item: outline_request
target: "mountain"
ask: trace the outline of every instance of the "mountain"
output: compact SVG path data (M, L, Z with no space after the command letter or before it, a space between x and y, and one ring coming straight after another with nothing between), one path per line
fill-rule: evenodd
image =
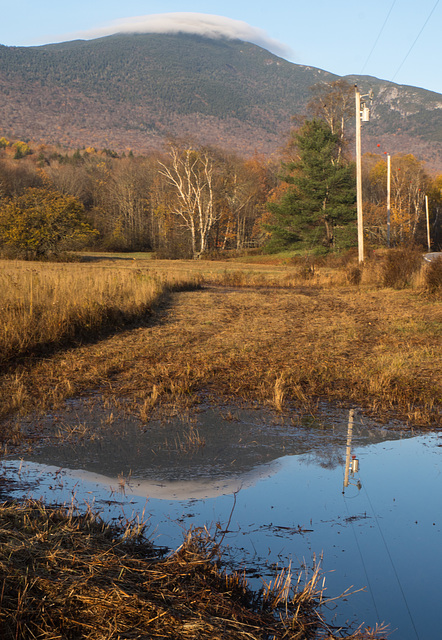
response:
M94 40L69 42L35 47L8 47L0 45L1 136L76 147L89 146L141 152L160 147L167 136L189 137L244 153L273 153L282 145L292 124L292 117L303 113L311 96L310 87L318 83L337 80L338 76L316 68L291 63L256 45L244 41L179 34L134 34L109 36ZM412 153L428 162L433 169L442 170L442 95L421 89L399 85L366 76L348 76L347 81L358 84L362 94L373 88L374 97L371 122L363 126L363 150L378 150L377 144L391 153L401 152Z

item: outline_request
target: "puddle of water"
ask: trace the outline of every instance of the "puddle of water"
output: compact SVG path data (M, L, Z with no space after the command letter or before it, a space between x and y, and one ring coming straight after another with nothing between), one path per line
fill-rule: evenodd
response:
M188 420L149 424L143 428L131 418L98 420L76 406L70 421L65 415L62 422L52 415L51 423L72 441L61 445L45 443L21 459L3 461L3 479L14 484L8 495L42 497L46 502L90 504L107 520L147 519L147 533L159 545L173 547L180 545L184 532L191 526L207 526L213 533L229 528L223 540L227 561L246 568L253 587L262 585L257 576L271 576L275 567L312 565L313 557L323 554L322 567L326 577L327 595L332 598L350 587L366 589L329 606L328 619L342 625L347 620L371 626L384 621L391 623L393 640L410 640L437 637L442 620L438 602L439 598L441 521L440 498L442 491L441 457L442 437L433 434L421 436L384 430L357 419L354 426L352 454L359 459L359 472L350 475L348 488L343 486L347 435L346 416L327 415L327 427L316 421L301 426L257 412L207 410Z

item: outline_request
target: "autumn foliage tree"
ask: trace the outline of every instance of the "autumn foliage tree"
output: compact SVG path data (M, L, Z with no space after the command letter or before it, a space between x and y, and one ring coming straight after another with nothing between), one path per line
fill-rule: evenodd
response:
M225 204L224 211L222 229L219 235L219 248L224 249L234 249L239 252L246 248L259 246L262 234L259 222L266 209L265 204L275 184L275 176L273 170L268 161L255 155L247 161L235 156L228 157L223 168L222 181L222 199Z
M82 204L75 197L63 195L55 191L42 188L29 188L21 195L4 203L0 210L0 243L4 248L8 248L27 257L35 257L39 258L65 250L77 248L88 240L96 233L86 221Z
M92 179L92 214L96 225L101 231L105 248L112 250L129 251L151 249L151 187L154 162L132 158L112 159L100 162L93 166L89 172Z
M411 154L396 154L391 157L390 183L391 197L391 243L395 245L421 242L425 216L425 195L432 192L431 180L425 170L423 163ZM364 181L364 197L365 225L366 231L372 239L385 244L387 233L387 158L372 154L363 160L366 166Z

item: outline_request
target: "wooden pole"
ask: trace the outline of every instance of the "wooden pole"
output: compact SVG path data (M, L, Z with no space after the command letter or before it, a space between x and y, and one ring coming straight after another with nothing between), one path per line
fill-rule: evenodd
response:
M349 483L349 475L351 455L351 450L352 436L354 416L354 409L350 409L349 413L349 417L347 437L346 461L345 463L344 486L344 488L348 487Z
M361 264L364 260L363 227L362 193L362 171L361 148L361 105L360 94L356 84L355 87L355 97L356 119L356 169L357 177L356 181L357 197L357 216L358 238L358 260Z
M431 250L430 232L429 215L429 210L428 197L426 194L425 198L426 208L426 218L427 232L427 236L428 252L432 251Z
M389 153L387 156L387 245L390 249L391 237L391 178L391 158Z

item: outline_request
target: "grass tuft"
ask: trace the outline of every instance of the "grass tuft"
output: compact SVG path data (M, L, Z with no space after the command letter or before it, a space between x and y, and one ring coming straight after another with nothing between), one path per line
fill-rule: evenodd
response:
M429 295L435 298L440 299L442 298L442 258L438 258L438 259L431 262L426 266L424 274L425 289Z
M416 248L411 247L407 248L390 250L386 255L383 267L383 286L397 289L402 289L411 285L413 276L422 269L422 256L421 251Z

